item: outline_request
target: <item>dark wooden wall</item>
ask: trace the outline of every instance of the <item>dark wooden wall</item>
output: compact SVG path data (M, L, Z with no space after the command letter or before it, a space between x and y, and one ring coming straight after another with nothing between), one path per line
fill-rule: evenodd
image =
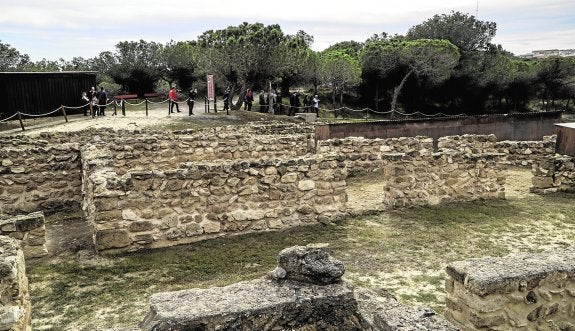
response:
M0 120L18 112L37 115L50 112L58 108L62 105L72 107L79 106L85 103L81 99L81 95L83 91L87 91L96 84L96 72L0 72ZM78 113L82 110L67 110L67 113Z
M575 156L575 123L565 123L563 124L557 124L557 130L556 153L571 156Z
M336 138L342 138L354 136L369 138L386 138L420 136L427 136L435 139L446 136L469 134L478 134L482 135L495 134L498 140L515 140L519 141L540 140L543 136L556 134L555 124L561 121L561 112L530 113L497 115L487 115L460 117L427 119L401 120L371 122L339 123L316 125L316 139L321 140Z

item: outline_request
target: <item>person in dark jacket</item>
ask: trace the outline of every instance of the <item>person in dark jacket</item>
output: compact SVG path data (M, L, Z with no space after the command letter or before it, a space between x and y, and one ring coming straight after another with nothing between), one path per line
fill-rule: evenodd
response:
M100 91L98 95L98 100L99 116L105 116L105 112L107 101L108 101L107 94L103 86L101 86L100 89Z
M226 89L223 95L223 100L224 106L223 110L225 111L229 111L229 101L230 93L229 89Z
M251 111L253 100L253 94L252 90L248 88L244 96L244 110Z
M195 98L197 94L197 89L190 89L188 93L189 93L188 99L187 101L189 109L189 116L194 115L193 113L193 109L195 102Z

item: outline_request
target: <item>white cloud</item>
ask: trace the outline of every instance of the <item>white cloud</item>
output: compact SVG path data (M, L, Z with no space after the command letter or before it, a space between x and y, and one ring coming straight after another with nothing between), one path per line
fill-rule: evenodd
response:
M575 27L575 2L564 0L444 0L440 1L418 0L384 1L366 0L347 1L335 0L329 2L293 0L287 2L254 0L247 2L239 2L235 0L173 0L169 2L144 0L100 0L96 2L79 2L75 0L4 0L0 12L0 40L13 46L35 59L47 58L54 59L61 57L68 59L74 56L92 57L102 51L113 50L116 43L123 40L137 40L142 39L160 42L194 39L203 32L212 29L220 29L243 22L278 23L287 34L303 30L315 37L314 49L320 50L339 41L350 40L363 41L375 33L405 34L410 27L420 23L434 15L458 11L474 14L478 4L480 20L494 21L499 25L495 41L515 53L527 48L539 49L553 44L555 48L565 48L573 44L568 37Z

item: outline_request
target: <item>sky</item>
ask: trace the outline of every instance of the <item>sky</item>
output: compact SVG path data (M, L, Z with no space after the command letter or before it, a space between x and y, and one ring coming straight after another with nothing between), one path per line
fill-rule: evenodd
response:
M22 54L28 54L32 60L70 60L74 57L92 58L104 51L114 51L117 42L142 40L163 43L174 41L196 40L204 31L221 29L245 23L279 24L285 34L294 34L301 29L314 37L313 49L320 51L338 42L353 40L362 42L374 34L385 32L389 34L406 34L410 27L421 23L437 14L448 14L455 11L476 15L479 20L497 22L497 33L492 42L517 55L527 54L534 50L549 49L575 49L575 1L569 0L355 0L306 1L302 0L249 1L219 0L174 0L170 1L128 0L104 0L88 1L66 0L0 0L0 42L14 47Z

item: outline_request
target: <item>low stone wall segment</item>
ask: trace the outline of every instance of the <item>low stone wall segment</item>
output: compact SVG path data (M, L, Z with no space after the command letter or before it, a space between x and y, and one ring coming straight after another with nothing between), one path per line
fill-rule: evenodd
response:
M447 290L445 316L451 321L467 330L575 330L575 246L566 249L534 254L515 254L500 258L489 257L452 263L447 267L446 292Z
M109 143L104 145L111 150L115 168L129 169L158 170L170 169L183 162L204 162L214 160L258 160L274 158L286 158L302 156L310 152L306 135L248 136L241 134L227 134L209 138L201 137L197 135L189 136L179 136L168 139L164 136L130 137L123 139L121 143Z
M19 240L26 259L37 258L45 256L48 254L45 236L46 232L44 216L42 212L36 212L26 215L18 215L13 217L5 218L0 217L0 236L7 236Z
M347 196L345 192L347 169L337 156L314 156L283 160L270 160L210 164L184 163L179 168L162 171L129 171L120 176L115 171L110 155L100 148L93 146L83 149L85 189L84 209L95 228L96 247L99 251L110 250L131 250L187 243L222 235L276 230L320 221L326 222L343 217Z
M14 215L42 211L48 213L60 210L66 210L79 209L81 198L81 172L79 154L79 145L75 143L48 145L41 141L30 145L26 148L12 147L4 147L0 149L0 214Z
M383 161L386 162L381 180L386 183L383 194L383 205L389 208L434 205L459 201L470 201L480 199L505 199L505 169L499 166L500 154L467 154L455 153L435 153L425 156L386 155Z
M202 330L206 331L225 330L329 330L352 331L418 331L422 330L449 331L458 330L452 324L426 307L411 307L403 305L389 295L383 296L374 291L366 289L356 289L349 283L341 279L345 270L341 262L329 256L325 248L305 246L295 246L283 250L278 256L278 266L267 277L220 287L205 289L194 289L153 294L150 300L150 311L139 326L141 330L148 331Z
M0 236L0 330L23 331L31 331L31 304L27 278L25 270L25 265L24 254L20 246L20 242L16 239L5 236Z
M534 163L532 169L533 175L531 191L538 193L570 192L575 192L575 157L555 154L541 159Z

